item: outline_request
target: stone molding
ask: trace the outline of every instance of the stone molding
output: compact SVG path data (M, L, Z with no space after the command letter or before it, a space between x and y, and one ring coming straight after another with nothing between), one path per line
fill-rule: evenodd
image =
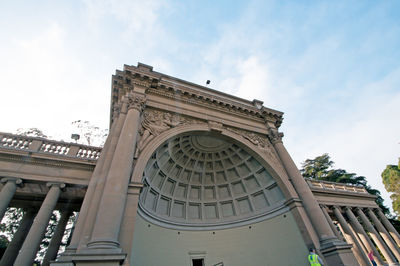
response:
M238 219L234 221L225 222L224 224L212 223L205 223L197 225L195 224L184 224L161 218L152 214L151 212L147 211L142 202L139 202L138 209L138 214L145 220L162 227L178 230L202 231L213 230L220 230L238 227L242 226L256 223L267 220L286 213L290 211L290 208L284 204L283 204L272 209L267 212L255 215L255 216Z
M198 85L182 80L178 79L153 71L151 66L147 66L139 63L138 67L125 65L123 71L117 70L115 75L112 76L113 84L111 111L114 107L125 94L133 90L135 85L140 86L146 89L146 94L153 94L191 104L201 105L211 109L232 113L260 122L267 121L272 122L277 128L281 125L283 118L283 113L263 106L261 101L257 100L250 101L229 95Z
M22 155L8 154L0 154L0 160L4 161L22 163L26 164L28 163L34 165L39 165L58 168L76 169L79 170L93 171L95 166L95 162L89 162L82 160L82 162L75 162L63 161L58 158L35 158L30 155L20 154ZM26 156L30 156L29 160L26 160Z

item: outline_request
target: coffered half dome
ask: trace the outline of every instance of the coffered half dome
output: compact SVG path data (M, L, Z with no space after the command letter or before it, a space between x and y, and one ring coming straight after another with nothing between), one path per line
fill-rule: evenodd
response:
M200 230L207 229L211 227L228 227L264 219L277 214L283 211L285 198L275 180L266 169L261 162L247 152L245 146L220 136L193 133L172 138L156 150L148 162L143 175L144 188L140 196L140 211L144 217L165 226L182 227Z

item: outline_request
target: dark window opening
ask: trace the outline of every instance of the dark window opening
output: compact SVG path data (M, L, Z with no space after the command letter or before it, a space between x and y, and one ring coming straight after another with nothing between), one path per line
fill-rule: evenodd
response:
M193 266L204 266L204 259L192 259Z

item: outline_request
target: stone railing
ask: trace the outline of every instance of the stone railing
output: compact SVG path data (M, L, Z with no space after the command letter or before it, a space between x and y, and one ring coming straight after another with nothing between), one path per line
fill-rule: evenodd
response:
M326 181L314 180L310 179L306 179L307 182L311 189L312 188L317 188L329 190L342 191L350 192L363 193L368 193L364 187L360 186L338 183Z
M89 160L96 160L99 158L102 148L73 143L69 143L60 141L54 141L41 138L24 136L16 135L8 133L4 133L0 132L0 149L19 150L47 154L52 154L62 156L84 159Z

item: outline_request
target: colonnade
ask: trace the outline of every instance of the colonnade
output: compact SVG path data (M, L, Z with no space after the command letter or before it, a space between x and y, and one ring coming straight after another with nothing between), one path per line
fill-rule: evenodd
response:
M13 236L12 240L8 245L0 261L0 266L5 266L14 265L25 266L32 265L34 261L43 239L53 211L56 210L56 205L62 192L65 187L63 183L50 182L45 185L49 188L46 196L41 205L40 208L32 207L23 208L23 217L16 232ZM42 263L42 265L49 265L50 261L55 260L67 225L68 220L72 214L72 210L61 210L61 216L55 230ZM17 190L18 186L23 184L23 180L16 178L3 178L0 180L3 185L0 195L0 221L2 220Z
M352 247L353 252L357 259L360 265L371 265L370 261L367 255L372 250L377 265L400 265L400 236L396 230L379 208L368 208L344 206L340 206L330 205L332 206L321 205L321 208L329 224L335 233L339 238L344 238Z

